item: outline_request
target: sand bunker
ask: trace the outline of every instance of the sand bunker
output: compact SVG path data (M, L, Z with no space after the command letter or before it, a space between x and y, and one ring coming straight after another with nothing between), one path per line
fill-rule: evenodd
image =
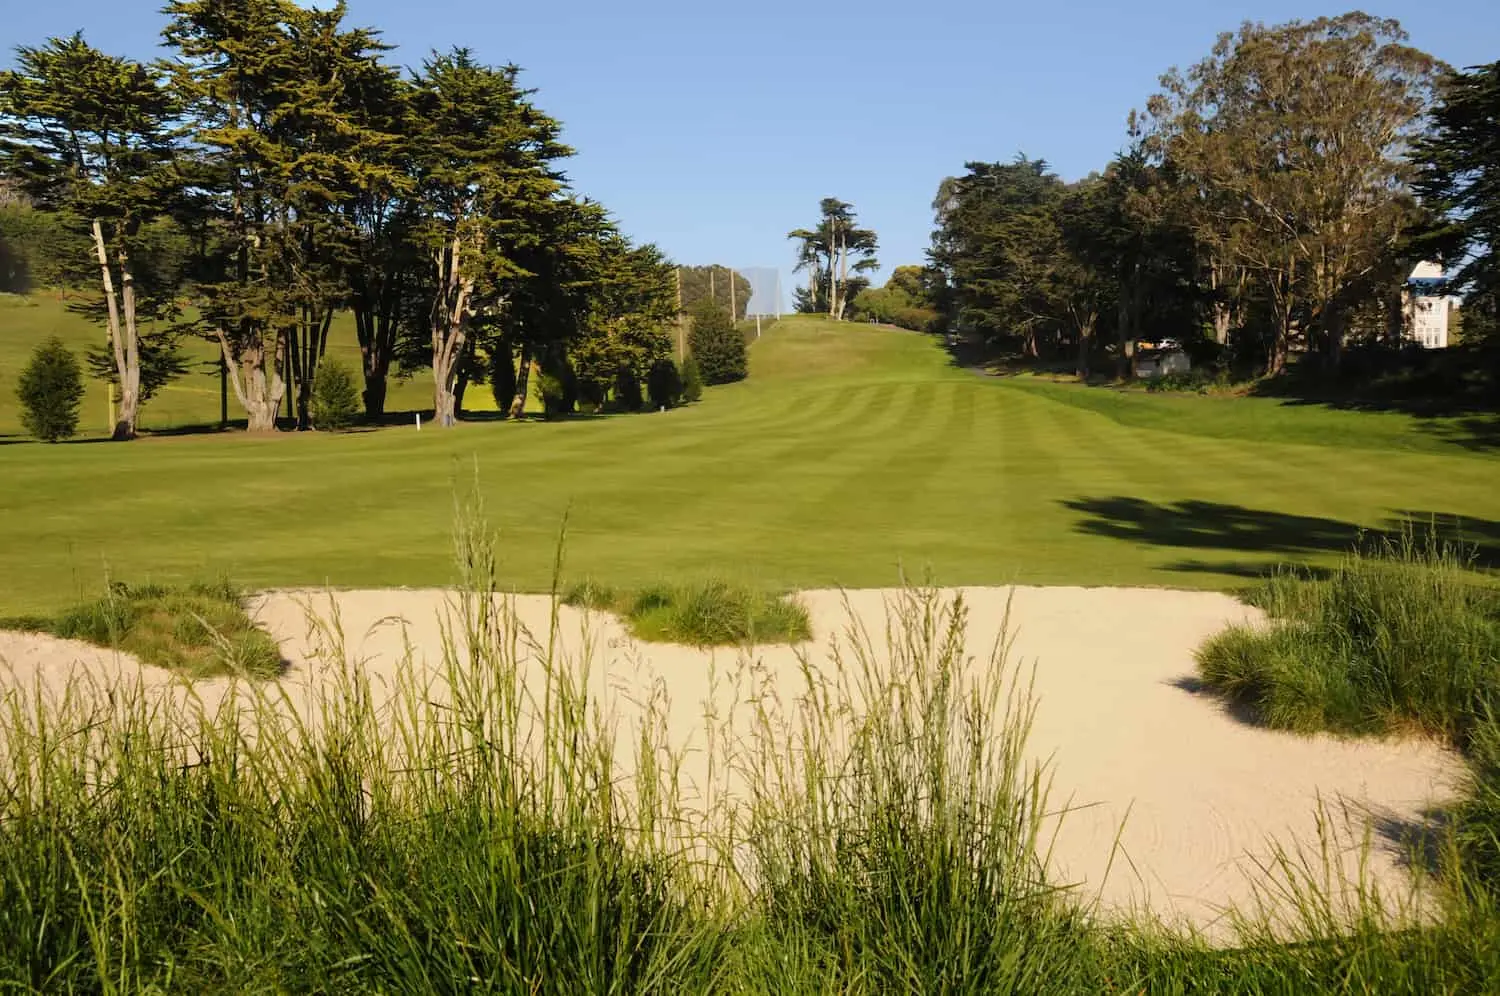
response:
M1411 880L1394 837L1400 828L1421 825L1424 811L1452 796L1463 767L1452 753L1430 742L1353 741L1270 732L1242 722L1192 688L1193 649L1229 623L1254 618L1254 612L1226 595L1146 589L1023 588L962 589L969 611L968 652L986 659L1010 607L1011 660L1036 665L1037 713L1029 750L1052 765L1054 806L1068 806L1050 858L1055 872L1109 908L1137 908L1213 930L1226 906L1248 903L1274 839L1288 846L1321 848L1319 810L1334 816L1331 838L1350 874L1358 865L1358 840L1371 830L1370 878L1388 892L1403 893ZM706 779L702 755L706 707L725 717L747 706L733 676L746 670L738 651L635 643L613 618L563 609L558 637L573 648L592 640L597 671L591 679L624 719L652 686L666 691L666 738L684 753L683 776L690 793ZM282 681L290 702L308 702L328 679L306 609L340 620L347 656L388 690L407 646L435 660L446 597L441 591L273 592L256 598L251 611L280 642L292 667ZM94 647L40 637L0 633L0 657L11 669L0 680L61 686L76 668L107 677L137 673L136 665ZM890 591L809 591L801 595L812 616L815 638L806 651L816 666L828 639L850 623L844 600L880 641ZM764 689L786 704L803 691L803 676L793 648L758 648L752 670ZM534 632L547 633L550 603L543 597L515 598L516 613ZM198 682L193 692L210 704L229 686L225 681ZM145 668L150 683L169 688L170 676Z

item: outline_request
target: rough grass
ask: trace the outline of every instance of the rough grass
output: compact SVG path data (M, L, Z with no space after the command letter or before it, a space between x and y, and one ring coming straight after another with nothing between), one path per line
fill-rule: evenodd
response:
M631 758L590 697L589 661L557 659L544 635L524 633L496 604L493 551L469 558L451 637L440 650L451 703L415 695L408 708L376 711L362 671L343 667L342 633L324 621L330 664L344 683L307 726L287 722L281 703L263 693L248 712L166 712L129 688L101 715L81 696L64 698L47 720L18 692L0 710L0 844L0 987L57 992L995 993L1461 993L1486 991L1500 974L1500 918L1479 898L1456 896L1444 920L1424 930L1391 931L1374 909L1348 925L1327 914L1310 879L1302 934L1284 944L1247 922L1229 950L1138 922L1097 921L1044 872L1046 777L1023 750L1034 709L1025 679L1001 656L973 663L964 656L963 602L915 589L896 600L884 644L850 630L829 659L806 671L806 699L782 724L765 716L724 745L724 765L752 782L745 806L705 850L683 848L674 835L689 815L674 803L672 762L647 715ZM545 676L545 687L525 698L523 672ZM637 778L618 778L620 761L635 766Z
M1431 537L1419 544L1408 534L1400 540L1383 540L1349 555L1324 577L1311 577L1294 570L1281 573L1252 596L1274 621L1269 627L1234 627L1207 643L1198 654L1201 676L1213 687L1248 706L1268 725L1305 732L1388 733L1417 730L1466 745L1475 727L1500 706L1500 594L1491 577L1474 571L1460 549Z
M1257 592L1254 599L1272 618L1266 627L1234 627L1208 642L1197 654L1203 680L1271 726L1304 732L1330 731L1348 734L1420 733L1442 738L1466 755L1471 767L1465 793L1445 819L1455 847L1438 855L1446 880L1460 892L1480 892L1490 903L1500 897L1500 595L1492 575L1476 573L1461 549L1430 536L1418 543L1409 532L1396 542L1388 539L1350 554L1324 578L1284 572Z
M178 588L155 585L132 586L115 581L99 599L77 605L53 617L0 618L0 628L45 633L123 651L146 663L196 678L227 673L271 678L281 670L280 652L274 640L248 617L242 604L243 593L227 582L192 584Z
M799 643L811 638L810 619L805 607L794 597L775 595L716 579L698 583L679 585L660 584L625 593L589 580L571 586L563 595L564 604L583 608L612 611L621 616L634 636L641 640L704 646L730 646L761 643Z

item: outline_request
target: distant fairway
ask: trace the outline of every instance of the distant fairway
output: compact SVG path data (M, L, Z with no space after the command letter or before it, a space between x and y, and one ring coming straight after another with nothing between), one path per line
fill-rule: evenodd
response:
M0 483L0 615L51 609L111 577L171 581L226 574L247 585L427 585L451 581L453 495L478 473L490 519L501 530L505 577L518 589L545 589L561 519L568 510L567 572L621 586L717 575L770 587L886 585L929 569L944 584L1023 582L1228 587L1280 560L1326 562L1352 542L1359 526L1385 526L1402 513L1464 519L1474 539L1500 547L1500 459L1481 450L1464 423L1290 406L1271 400L1160 396L982 376L952 367L932 337L798 317L784 320L752 347L749 381L709 391L703 403L672 412L517 424L477 421L448 432L403 427L353 434L206 435L53 446L0 438ZM146 426L217 418L217 381L203 376L147 408ZM0 368L0 434L17 432L12 370ZM0 366L26 352L12 324L1 329Z

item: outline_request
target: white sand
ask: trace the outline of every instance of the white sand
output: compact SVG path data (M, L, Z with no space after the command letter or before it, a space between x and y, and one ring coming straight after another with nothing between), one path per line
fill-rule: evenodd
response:
M1253 611L1225 595L1162 590L1057 588L963 589L969 609L968 652L983 661L990 654L1011 597L1012 660L1036 665L1037 716L1029 748L1052 765L1054 806L1069 806L1051 854L1053 869L1107 909L1138 908L1214 931L1226 906L1249 904L1272 838L1286 846L1319 848L1319 803L1334 816L1332 828L1345 874L1358 874L1358 841L1367 828L1421 822L1424 810L1452 796L1463 768L1455 756L1435 744L1292 736L1245 725L1208 698L1188 690L1195 648L1227 624L1256 618ZM633 642L614 620L563 609L560 638L575 649L586 635L595 642L597 670L590 680L627 719L653 684L667 694L667 740L686 751L682 772L691 792L706 781L704 711L710 700L721 719L744 710L746 669L735 669L737 653ZM336 607L349 658L389 689L408 640L420 657L438 658L444 592L383 590L328 593L275 591L256 599L251 611L281 643L292 668L282 681L290 702L307 704L329 677L305 614L309 603L325 618ZM0 632L0 657L11 669L0 681L59 688L80 669L108 681L144 670L150 684L170 688L171 677L83 644ZM889 591L810 591L801 596L813 617L815 640L807 650L816 666L830 637L847 626L844 598L880 644ZM758 649L752 671L763 690L790 704L804 688L797 657L790 647ZM1402 895L1412 882L1387 834L1374 833L1367 874L1387 895ZM515 600L517 615L538 634L547 633L548 600L528 595ZM211 705L225 693L226 681L197 682L193 692Z

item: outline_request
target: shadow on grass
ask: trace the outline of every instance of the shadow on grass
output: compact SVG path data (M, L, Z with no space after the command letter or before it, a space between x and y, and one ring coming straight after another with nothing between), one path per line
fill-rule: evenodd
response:
M1218 574L1254 580L1267 576L1277 564L1311 555L1349 552L1362 541L1399 538L1404 528L1422 534L1431 531L1440 540L1458 544L1477 568L1500 569L1500 522L1432 510L1398 509L1376 528L1328 518L1249 508L1232 504L1195 500L1158 503L1134 497L1078 497L1061 503L1082 517L1073 525L1076 531L1145 546L1265 554L1267 560L1235 560L1220 562L1192 557L1162 566L1167 570L1186 573Z

